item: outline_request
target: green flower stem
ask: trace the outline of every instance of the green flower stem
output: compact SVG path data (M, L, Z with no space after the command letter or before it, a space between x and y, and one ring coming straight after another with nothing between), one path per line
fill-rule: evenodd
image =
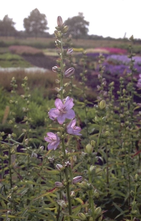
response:
M61 37L61 52L60 59L61 59L60 63L61 73L60 81L61 95L61 99L63 99L63 86L64 88L63 79L63 74L64 70L63 65L63 42Z
M89 191L89 204L92 211L92 216L94 220L95 217L94 210L94 206L93 193L92 189L90 190ZM91 172L90 171L90 167L89 165L88 171L89 183L92 184Z
M58 211L56 217L57 221L59 221L60 214L61 210L61 206L59 205ZM62 195L60 190L59 197L61 201ZM61 174L60 175L60 183L62 181Z
M106 144L106 178L107 186L108 190L107 188L107 194L109 191L109 172L108 163L109 165L108 156L108 149Z
M9 168L10 182L10 187L11 189L13 185L12 181L12 177L11 164L11 149L10 147L8 152L9 160Z
M66 189L68 202L69 212L70 217L72 214L72 208L70 194L69 177L68 179L68 169L66 166L65 170L66 184ZM65 161L67 158L67 154L66 156L64 141L64 136L62 139L62 145L64 156ZM70 221L72 221L72 218L70 218Z

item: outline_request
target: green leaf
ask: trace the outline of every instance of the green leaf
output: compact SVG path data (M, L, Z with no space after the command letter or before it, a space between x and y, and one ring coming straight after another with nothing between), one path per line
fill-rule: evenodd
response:
M82 206L80 205L72 209L73 215L77 215L80 211Z
M116 208L116 209L122 213L123 213L123 211L117 204L113 202L113 204Z
M82 200L79 198L75 198L75 200L79 202L79 203L83 205L84 204L83 200Z

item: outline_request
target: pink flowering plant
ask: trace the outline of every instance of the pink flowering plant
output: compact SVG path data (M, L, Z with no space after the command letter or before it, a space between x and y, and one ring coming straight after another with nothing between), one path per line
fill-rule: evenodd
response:
M73 98L68 96L64 98L64 77L70 78L73 75L75 71L74 67L71 67L65 70L64 67L65 67L64 58L64 52L62 39L67 29L67 27L63 25L62 18L59 16L57 19L58 26L56 29L55 34L57 38L56 43L58 48L59 46L60 48L60 65L56 66L53 67L52 70L59 73L58 74L59 80L58 80L60 84L58 90L58 98L56 98L55 103L55 108L50 109L48 113L49 118L55 122L57 124L61 125L62 127L58 137L58 135L51 132L48 132L46 137L44 138L46 142L47 140L48 146L48 150L60 148L62 152L62 157L63 165L58 169L63 168L65 168L60 170L64 172L64 178L59 180L55 184L55 186L61 188L65 188L66 194L66 201L63 201L63 199L60 194L60 196L57 201L58 203L58 217L60 213L60 201L61 203L62 201L61 206L66 205L68 212L66 210L66 217L71 217L68 219L73 220L72 201L71 196L72 188L73 184L75 184L82 181L82 176L77 176L73 178L73 174L72 172L73 170L69 155L70 150L67 151L65 146L69 146L68 145L68 143L66 144L66 140L69 134L70 135L81 136L80 131L81 133L81 128L78 126L76 126L76 116L75 112L72 108L74 107L74 100ZM68 55L72 54L72 49L67 50ZM62 184L65 182L65 185ZM56 164L59 165L61 164Z
M76 119L75 119L71 120L71 121L67 126L67 133L70 134L74 135L81 136L80 131L81 133L81 128L77 126L76 125Z
M2 132L0 134L0 220L28 220L71 221L108 221L113 220L130 221L141 220L141 168L141 144L140 140L141 134L141 114L140 110L141 104L140 100L141 76L136 80L132 47L132 41L130 41L130 73L123 77L119 77L119 83L117 89L115 83L104 76L104 58L101 53L98 59L99 69L97 79L97 92L98 96L94 102L88 101L86 94L88 87L86 86L90 76L86 69L87 59L85 54L82 55L82 66L79 80L81 87L79 88L75 86L74 82L77 66L74 62L73 49L70 44L70 36L67 38L68 27L64 24L62 17L58 15L57 20L57 26L55 32L55 42L58 53L58 58L55 65L52 70L56 76L55 82L57 83L55 99L46 101L45 112L45 127L34 130L33 119L33 112L38 110L30 100L29 88L27 84L27 77L25 77L22 86L24 93L18 98L16 91L17 86L15 78L12 78L11 85L13 89L10 98L10 108L6 108L1 127L4 128L7 117L14 133ZM22 115L20 124L14 123L20 118L16 118L16 111L19 111ZM23 98L23 108L20 102ZM38 112L40 117L42 112Z
M48 150L54 149L55 150L56 150L60 143L60 139L57 134L51 133L53 132L48 132L46 137L44 138L46 142L50 143L48 145Z
M52 108L49 112L48 114L49 114L50 119L55 120L53 119L57 119L57 120L59 124L63 124L64 123L66 119L73 119L75 117L75 113L74 110L72 110L73 105L74 107L73 98L67 97L66 98L62 100L58 98L55 100L55 104L56 108Z

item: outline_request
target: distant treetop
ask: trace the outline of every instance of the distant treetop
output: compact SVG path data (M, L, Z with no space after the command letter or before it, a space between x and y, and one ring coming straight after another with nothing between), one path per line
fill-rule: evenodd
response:
M42 34L48 29L50 29L47 26L48 23L47 22L46 15L45 14L41 14L39 10L37 8L33 10L32 10L30 14L27 19L26 17L24 20L24 25L25 31L29 34L35 35L37 38L38 34Z
M68 28L68 32L69 36L71 34L73 38L80 38L84 37L88 34L89 28L88 30L89 22L84 19L83 13L78 13L78 15L71 18L69 18L65 21L65 25L67 25L69 29Z

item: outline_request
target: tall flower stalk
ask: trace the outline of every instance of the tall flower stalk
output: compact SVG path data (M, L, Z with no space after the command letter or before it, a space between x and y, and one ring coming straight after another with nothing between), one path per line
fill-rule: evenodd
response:
M59 16L58 15L57 22L58 26L56 28L55 35L57 39L55 40L56 45L60 51L59 56L60 54L60 57L58 61L59 66L55 66L51 69L58 73L58 77L59 77L58 81L60 85L57 89L58 93L57 97L58 97L55 101L55 107L57 108L52 108L49 112L49 118L54 121L56 121L62 126L61 129L59 136L58 135L51 132L47 132L47 137L45 137L45 140L49 143L48 145L48 149L53 149L55 150L60 147L62 149L64 168L65 181L64 184L66 191L67 197L68 211L69 215L68 217L70 221L72 221L72 204L70 194L70 187L73 180L70 180L71 174L72 174L71 169L71 164L67 155L65 145L65 139L67 139L67 137L66 133L73 135L81 136L80 135L81 128L77 126L76 125L75 113L73 109L72 109L74 105L73 100L73 98L69 97L64 98L64 91L65 93L64 84L64 77L69 77L73 75L75 70L73 67L71 67L65 70L64 55L64 45L63 38L67 30L67 26L64 25L61 17ZM61 182L61 178L60 181L55 183L61 187L62 186ZM58 211L57 220L59 219L60 207L59 207ZM66 120L71 120L70 122L66 127ZM61 199L61 193L60 195L60 201ZM70 50L67 51L71 51L71 48Z

